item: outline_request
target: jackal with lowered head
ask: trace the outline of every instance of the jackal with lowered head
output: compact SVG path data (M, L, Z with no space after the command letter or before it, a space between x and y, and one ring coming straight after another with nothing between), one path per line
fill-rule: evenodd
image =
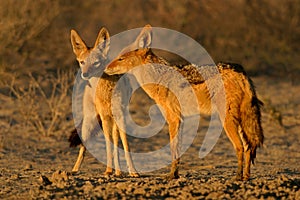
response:
M165 87L159 84L142 84L144 77L151 78L152 74L157 74L167 67L174 69L182 75L189 83L192 87L197 98L200 111L210 115L212 111L212 100L206 82L214 83L214 77L205 80L197 69L202 66L188 65L178 66L169 64L166 60L154 54L150 47L152 39L152 30L150 25L146 25L136 40L129 48L123 50L124 54L121 54L108 65L104 71L110 75L125 74L137 66L150 65L150 67L144 68L135 76L143 89L153 100L163 108L166 120L169 126L169 132L171 144L172 164L169 178L179 178L178 168L179 160L178 143L176 138L182 121L180 106L176 96ZM218 63L216 66L221 77L224 86L226 103L224 112L217 109L225 131L233 145L238 159L237 180L248 180L250 176L250 166L256 157L256 151L258 147L262 146L264 138L261 122L261 117L260 108L263 104L257 97L253 83L241 65L230 63ZM215 93L216 98L221 94Z

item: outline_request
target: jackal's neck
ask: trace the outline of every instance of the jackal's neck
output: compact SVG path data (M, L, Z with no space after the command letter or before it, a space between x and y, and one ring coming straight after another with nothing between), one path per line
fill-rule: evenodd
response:
M96 88L98 82L98 78L96 77L91 77L88 81L87 85L92 88L94 88L92 89Z
M156 55L157 54L152 53L154 52L150 49L149 48L145 55L145 64L151 63L160 64L168 66L170 66L170 63L163 58Z

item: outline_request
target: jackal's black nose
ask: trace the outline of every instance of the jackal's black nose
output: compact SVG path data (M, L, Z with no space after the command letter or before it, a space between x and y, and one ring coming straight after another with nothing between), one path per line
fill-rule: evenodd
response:
M89 77L89 73L85 72L86 73L82 73L81 75L83 79L88 79Z

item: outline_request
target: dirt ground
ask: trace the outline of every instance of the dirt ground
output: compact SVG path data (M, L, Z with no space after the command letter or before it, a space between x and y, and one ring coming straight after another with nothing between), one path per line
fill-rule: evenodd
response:
M105 166L87 153L81 171L75 175L70 173L77 156L78 148L69 148L67 138L69 133L62 130L62 136L55 136L43 137L29 131L17 125L10 126L5 117L10 114L16 112L13 105L4 97L0 98L1 117L0 126L0 199L134 199L142 199L146 198L155 199L258 199L300 199L300 152L299 148L300 144L300 84L264 76L253 78L259 96L265 103L262 120L265 136L264 147L258 150L256 163L251 169L251 179L246 182L234 180L237 165L237 161L232 145L223 132L213 150L203 159L199 159L199 150L203 139L201 126L205 128L205 123L200 124L199 135L195 138L194 142L188 150L182 157L182 161L180 165L180 178L172 181L167 181L164 176L168 171L170 166L153 172L141 173L141 178L132 178L126 175L121 178L112 176L104 177ZM168 136L163 132L159 142L153 143L144 143L143 148L153 148L160 143L168 143ZM144 121L144 114L137 110L132 114ZM131 147L139 144L133 144L135 140L131 140ZM139 107L137 101L133 108ZM7 111L8 106L12 111Z

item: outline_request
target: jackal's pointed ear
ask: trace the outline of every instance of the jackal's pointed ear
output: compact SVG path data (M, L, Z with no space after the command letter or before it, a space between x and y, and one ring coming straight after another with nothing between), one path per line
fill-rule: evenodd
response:
M104 55L107 55L108 53L109 48L110 44L110 36L108 30L104 27L99 31L98 36L95 43L94 48L98 48L101 52L103 52Z
M149 48L152 42L152 28L149 24L147 25L143 28L141 32L138 36L135 42L137 46L137 48Z
M80 53L87 50L87 47L85 43L78 34L75 30L71 30L71 43L73 48L73 52L74 52L76 56L79 56Z

